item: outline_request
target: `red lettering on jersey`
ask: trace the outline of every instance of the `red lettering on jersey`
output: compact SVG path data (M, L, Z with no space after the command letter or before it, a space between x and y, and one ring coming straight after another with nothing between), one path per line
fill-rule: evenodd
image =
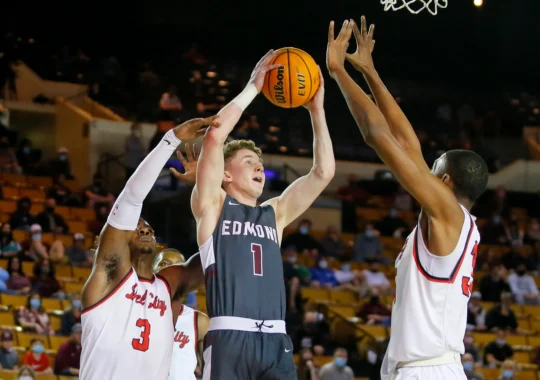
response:
M186 344L190 342L189 336L184 334L184 332L182 331L180 332L176 332L174 339L174 342L180 343L179 346L180 350L184 348Z
M156 295L153 300L148 306L149 309L155 309L160 310L160 316L163 316L167 308L166 304L164 300L160 300Z
M462 279L462 291L465 296L469 298L472 293L473 289L473 284L469 277L463 276Z
M167 306L165 301L160 299L151 292L149 293L146 289L142 295L137 292L138 288L138 284L134 284L132 287L132 293L126 294L126 298L131 300L138 304L143 305L141 306L146 306L147 302L146 302L148 297L149 301L147 308L150 309L155 309L160 310L160 316L164 316L166 309L167 311Z
M407 237L401 250L399 253L398 257L397 258L398 262L400 260L407 245L409 238L410 237Z

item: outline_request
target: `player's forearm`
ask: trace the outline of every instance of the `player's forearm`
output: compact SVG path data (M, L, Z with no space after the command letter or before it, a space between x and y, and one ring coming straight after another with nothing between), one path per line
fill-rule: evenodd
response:
M411 148L420 150L420 144L415 132L407 118L388 89L384 84L374 67L373 69L364 71L363 73L378 106L390 127L392 133L398 142L405 148Z
M324 109L317 109L310 112L312 123L314 139L313 144L313 163L312 172L316 177L329 182L333 177L335 172L335 161L332 143L326 121Z
M370 145L374 144L378 136L392 133L384 117L378 108L358 85L354 81L344 69L336 73L335 79L342 93L360 131L365 141Z

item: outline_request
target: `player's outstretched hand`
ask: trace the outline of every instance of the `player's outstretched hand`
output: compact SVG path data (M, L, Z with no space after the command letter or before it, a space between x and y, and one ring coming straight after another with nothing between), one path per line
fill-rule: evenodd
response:
M271 60L275 57L275 51L272 49L266 53L260 60L255 67L251 75L250 79L249 84L253 84L257 90L258 94L262 89L264 83L264 79L267 72L271 70L275 69L283 65L278 64L270 64Z
M316 93L310 101L303 106L308 109L311 112L325 108L324 107L324 97L325 91L324 84L324 80L320 66L316 66L318 67L318 71L320 82L319 88L318 89Z
M349 45L349 41L352 34L352 26L349 20L345 20L338 36L334 39L334 21L331 21L329 26L327 50L326 59L327 67L332 78L334 78L336 73L341 70L344 70L344 66L346 51Z
M373 69L374 65L372 57L372 53L375 45L375 40L373 39L375 28L374 24L370 25L368 30L365 16L361 16L361 29L359 29L357 24L351 19L357 47L356 51L352 54L346 54L346 59L358 70L362 72Z
M198 118L189 120L179 125L174 128L174 133L178 139L185 142L193 140L203 135L206 131L207 127L211 126L214 127L220 127L219 115L215 115L207 118Z
M186 144L186 157L179 151L177 151L177 155L184 168L184 173L179 173L176 169L171 167L170 170L175 177L179 180L189 185L194 186L196 182L196 171L199 154L196 150L196 146L194 143L191 149L190 144Z

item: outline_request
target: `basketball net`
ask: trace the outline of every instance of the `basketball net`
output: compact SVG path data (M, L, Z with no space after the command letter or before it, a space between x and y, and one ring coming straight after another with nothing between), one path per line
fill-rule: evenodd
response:
M426 10L433 15L437 14L439 8L446 8L448 5L448 0L381 0L381 3L384 7L385 11L391 10L396 11L405 8L413 14L417 14L424 10Z

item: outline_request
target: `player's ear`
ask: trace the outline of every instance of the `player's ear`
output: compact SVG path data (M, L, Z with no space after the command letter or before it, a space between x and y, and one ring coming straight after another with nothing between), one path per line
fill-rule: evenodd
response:
M224 174L223 178L223 182L227 183L232 182L232 177L228 171L225 171Z
M441 179L442 179L443 183L452 188L453 188L453 182L450 176L446 173L445 173Z

